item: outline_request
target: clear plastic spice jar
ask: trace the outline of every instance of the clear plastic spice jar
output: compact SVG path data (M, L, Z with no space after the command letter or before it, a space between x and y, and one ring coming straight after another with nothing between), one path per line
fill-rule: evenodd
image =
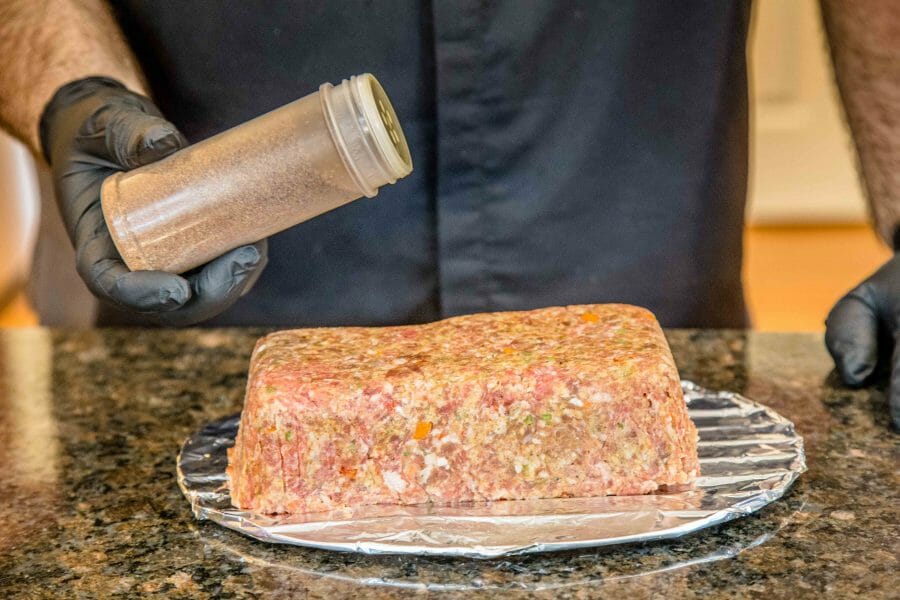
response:
M182 150L158 162L130 171L113 174L103 183L101 194L104 215L114 242L128 267L133 270L160 270L180 274L231 249L254 242L364 196L374 198L380 186L393 183L413 171L410 153L394 109L379 82L370 74L356 75L336 86L326 83L309 95Z

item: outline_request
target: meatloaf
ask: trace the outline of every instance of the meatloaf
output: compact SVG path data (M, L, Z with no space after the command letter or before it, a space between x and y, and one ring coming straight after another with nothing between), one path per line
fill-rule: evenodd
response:
M461 316L423 325L376 328L322 328L281 331L261 338L253 351L244 408L235 445L229 452L230 494L235 506L267 514L318 511L365 504L406 504L649 493L664 488L689 486L698 474L697 433L687 413L677 370L662 330L652 312L627 304L597 304Z

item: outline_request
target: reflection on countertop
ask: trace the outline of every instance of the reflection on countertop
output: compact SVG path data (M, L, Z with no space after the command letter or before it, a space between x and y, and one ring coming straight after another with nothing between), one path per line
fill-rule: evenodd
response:
M125 331L61 331L36 329L0 332L0 493L0 592L1 596L244 597L270 596L386 598L403 596L414 590L442 591L442 597L492 596L528 589L545 598L587 598L626 593L635 598L655 596L720 598L764 595L771 598L815 596L886 598L896 594L900 531L900 436L890 431L883 388L849 391L837 385L819 335L761 334L729 331L673 331L668 334L683 377L709 388L741 392L792 419L806 439L810 469L784 499L749 517L673 541L492 560L364 556L261 544L209 523L195 521L175 481L175 454L183 439L208 420L240 409L249 353L261 330Z

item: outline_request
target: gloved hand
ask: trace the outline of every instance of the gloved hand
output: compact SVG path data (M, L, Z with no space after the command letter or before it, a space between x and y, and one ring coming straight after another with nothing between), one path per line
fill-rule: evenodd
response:
M881 358L890 355L890 376L888 394L891 417L896 428L900 429L900 252L877 271L845 296L831 309L826 321L826 345L844 382L855 387L864 384L873 373Z
M59 89L45 109L40 124L41 148L51 167L59 208L76 252L77 271L93 294L126 310L152 315L153 321L170 326L189 325L209 318L225 310L253 285L267 262L267 242L263 241L235 249L184 276L157 271L129 271L111 240L101 209L100 190L103 180L115 171L132 169L158 160L187 145L187 141L171 122L166 121L148 98L131 92L113 79L93 77L70 83Z

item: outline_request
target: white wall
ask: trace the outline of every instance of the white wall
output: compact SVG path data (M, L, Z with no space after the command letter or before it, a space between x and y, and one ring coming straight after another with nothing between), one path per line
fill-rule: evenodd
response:
M0 303L13 285L23 283L28 274L39 223L40 197L39 187L32 157L25 147L17 141L0 131Z
M751 89L751 169L748 220L751 224L863 223L867 221L867 210L855 169L855 159L848 130L844 124L817 3L813 0L756 0L755 5L755 20L750 49Z

